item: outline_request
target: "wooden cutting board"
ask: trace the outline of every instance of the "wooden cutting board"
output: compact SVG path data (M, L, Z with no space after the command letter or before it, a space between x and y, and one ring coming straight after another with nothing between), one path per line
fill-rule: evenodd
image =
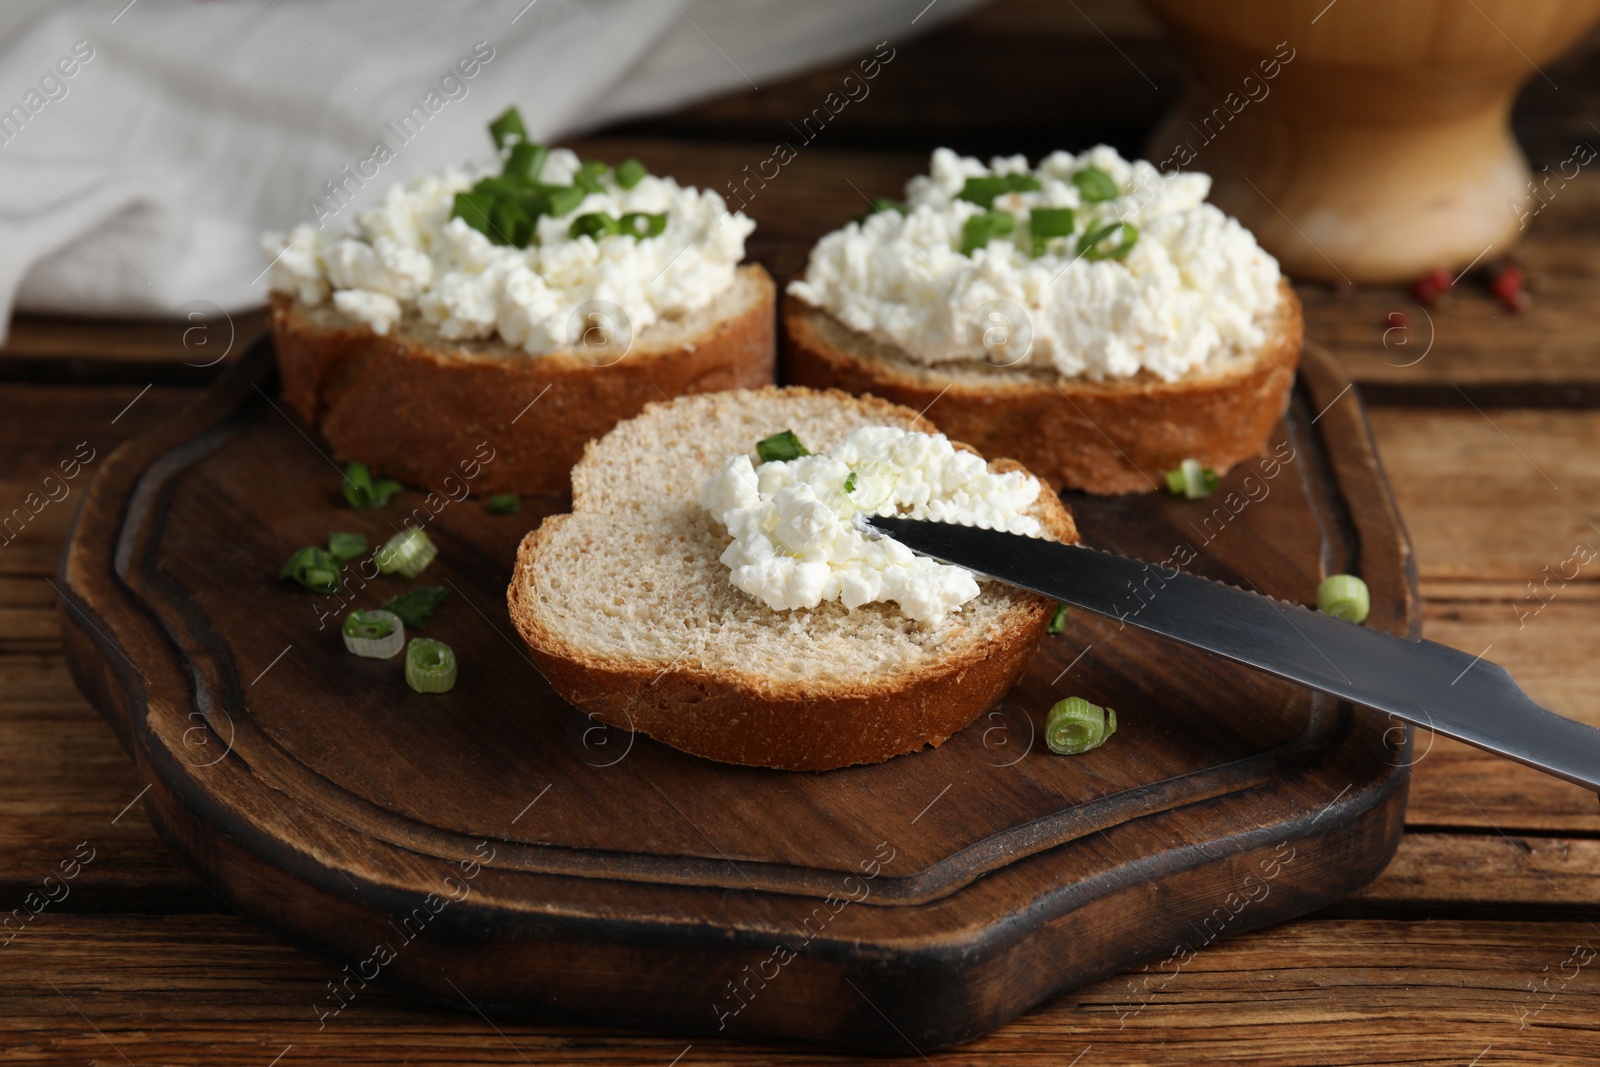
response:
M1398 723L1077 611L1042 648L1021 683L990 712L939 748L874 766L808 775L711 764L590 720L554 696L523 651L506 614L504 592L520 536L564 501L526 499L515 517L410 489L378 512L347 508L325 447L277 405L270 347L263 341L185 414L110 455L87 495L60 569L66 647L78 684L108 718L149 784L145 808L158 833L237 910L340 969L306 1016L329 1020L375 983L451 1008L677 1031L781 1036L888 1053L924 1052L978 1036L1053 994L1134 967L1118 1011L1133 1013L1211 942L1326 905L1374 877L1401 836L1411 737ZM1087 543L1155 561L1194 555L1186 570L1306 603L1324 573L1359 572L1372 587L1371 625L1414 635L1420 615L1411 556L1355 392L1328 356L1309 345L1291 408L1267 456L1233 471L1212 499L1068 497ZM398 661L360 660L345 653L328 600L276 580L289 553L338 529L382 541L417 507L441 553L424 578L455 591L422 632L457 649L462 678L449 695L422 697L406 689ZM1100 750L1074 758L1052 756L1038 737L1048 706L1074 693L1117 708L1121 730ZM370 607L412 583L383 578L353 606Z

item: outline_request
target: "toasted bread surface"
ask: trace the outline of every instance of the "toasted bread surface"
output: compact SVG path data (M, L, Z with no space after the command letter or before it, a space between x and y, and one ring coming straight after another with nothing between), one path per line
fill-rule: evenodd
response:
M784 378L789 383L879 396L927 412L951 437L966 441L986 455L1010 455L1055 488L1076 488L1103 495L1158 489L1163 474L1191 457L1220 472L1261 451L1285 409L1299 358L1303 333L1301 306L1287 282L1281 282L1278 308L1261 349L1245 356L1220 359L1173 383L1146 373L1124 380L1095 381L1064 377L1051 368L999 367L981 363L932 367L912 361L903 350L845 326L828 312L789 297L784 304Z
M698 503L701 486L727 455L751 452L757 440L789 428L813 449L826 449L864 425L884 425L934 432L912 409L836 391L765 387L655 403L590 446L573 473L573 511L547 519L523 540L507 595L510 614L545 677L562 698L605 723L643 733L685 751L724 762L798 770L822 770L878 761L940 743L969 724L1016 682L1049 622L1052 601L989 581L979 596L935 626L911 621L894 604L869 603L852 611L833 601L808 610L776 610L734 587L720 556L731 537ZM1072 517L1053 492L1043 489L1032 511L1054 539L1077 541ZM990 464L995 471L1019 469L1004 459Z
M660 398L771 383L774 372L774 284L762 266L739 267L734 284L710 305L680 319L663 320L639 331L624 356L608 349L594 358L569 349L534 357L499 340L447 340L413 313L382 337L326 304L308 308L282 293L273 295L272 326L284 398L303 421L319 429L340 459L365 461L377 472L417 486L437 487L487 442L495 456L470 483L472 493L564 493L586 443Z

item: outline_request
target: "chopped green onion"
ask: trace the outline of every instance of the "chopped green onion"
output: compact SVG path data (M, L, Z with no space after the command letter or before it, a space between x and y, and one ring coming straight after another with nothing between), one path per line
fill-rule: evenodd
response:
M1065 755L1080 754L1101 746L1117 729L1116 711L1092 704L1080 697L1070 697L1056 703L1048 712L1046 726L1046 742L1052 752Z
M1178 468L1164 474L1167 487L1172 494L1184 496L1189 499L1199 499L1209 496L1218 487L1219 479L1215 471L1211 468L1202 466L1198 460L1188 458L1183 460Z
M576 186L555 186L548 189L549 214L558 217L568 214L580 205L587 194L583 189Z
M994 199L1006 191L1003 178L986 176L968 178L961 189L957 194L956 199L975 203L987 210L992 208Z
M1071 181L1078 189L1083 200L1090 202L1099 202L1115 199L1122 194L1114 179L1105 171L1095 167L1088 167L1073 174Z
M339 590L341 565L327 552L316 546L308 546L297 550L281 568L279 574L279 579L293 581L316 592L333 593Z
M782 461L792 460L812 454L801 442L792 430L786 430L762 440L756 444L757 457L763 462Z
M499 177L490 177L482 178L471 190L476 193L487 194L496 198L508 198L515 199L529 188L529 184L516 179L503 176Z
M482 178L469 191L455 193L450 218L460 218L495 244L526 248L535 238L539 217L568 215L578 207L589 192L604 191L607 165L596 160L583 164L568 186L538 183L550 153L546 147L529 141L519 113L513 106L491 124L490 133L505 158L501 175ZM665 228L665 216L639 214L639 220L633 220L627 230L613 230L651 237ZM616 181L625 188L631 188L646 173L637 160L625 161Z
M510 106L490 124L488 128L497 149L504 150L508 143L522 143L527 141L526 131L519 110L514 106Z
M402 625L401 621L391 613L379 610L369 611L358 610L350 613L343 622L342 631L346 636L370 639L374 640L389 636L398 627Z
M588 213L575 218L569 228L569 236L575 239L586 236L598 241L602 237L618 232L618 220L603 213Z
M348 651L366 658L390 658L404 646L405 636L402 620L392 613L384 610L357 610L347 616L342 627L343 639Z
M648 171L638 159L630 157L618 164L614 171L614 176L617 183L621 188L630 190L636 186L642 178L648 175Z
M620 231L636 238L657 236L664 232L667 222L667 216L663 213L649 213L634 212L625 214L619 219Z
M402 487L399 482L392 479L373 479L367 466L359 461L352 461L346 465L343 488L343 494L350 505L357 508L380 508L385 506Z
M428 638L412 638L407 647L405 665L405 678L409 687L420 693L438 693L450 690L455 683L458 671L456 656L447 644Z
M1066 603L1058 603L1055 608L1050 622L1047 627L1047 634L1054 636L1063 634L1069 607Z
M589 161L583 163L573 179L573 185L587 192L594 193L604 191L604 176L609 169L602 161Z
M328 552L338 562L343 563L358 558L367 551L368 543L364 534L332 532L329 536L328 545Z
M964 224L961 250L962 254L970 256L978 249L987 246L994 238L1010 234L1016 229L1016 218L1009 213L998 211L990 211L969 218Z
M1329 577L1321 583L1317 591L1317 605L1319 611L1348 622L1361 623L1367 618L1370 610L1370 595L1368 587L1362 578L1340 573Z
M1134 246L1139 236L1138 229L1129 223L1118 222L1102 226L1085 233L1078 241L1077 254L1082 258L1093 261L1124 258ZM1102 243L1120 230L1121 234L1118 244L1109 249L1101 248Z
M514 514L518 512L520 507L520 497L514 493L503 493L490 496L487 501L487 508L493 514L501 515Z
M525 247L531 242L535 221L518 201L511 199L501 199L496 202L491 212L491 228L488 234L495 243L520 248Z
M586 236L598 241L601 237L617 234L631 236L637 239L657 236L664 232L667 222L667 215L636 212L630 212L618 218L601 213L587 213L576 218L569 228L569 236L575 238Z
M1039 181L1030 174L1013 173L1001 176L985 176L968 178L956 198L975 203L988 210L992 208L995 199L1003 193L1017 191L1038 191L1041 187Z
M1075 211L1070 208L1052 208L1036 207L1031 210L1028 222L1028 229L1031 239L1031 253L1036 258L1047 251L1047 242L1050 238L1061 237L1069 237L1073 234L1075 225Z
M468 226L484 234L489 235L491 223L490 218L495 202L494 197L488 193L470 192L459 192L455 194L451 218L459 217L465 220Z
M387 574L397 572L409 579L417 577L438 554L437 548L420 527L409 527L390 539L376 554L375 559L380 573Z
M419 628L426 624L431 615L450 595L450 591L442 587L417 587L395 596L381 606L381 610L394 614L408 627Z
M523 141L512 145L502 170L502 176L532 182L537 180L548 157L548 149L543 145Z
M877 461L865 461L853 469L844 484L844 492L856 506L867 511L876 511L892 499L900 473L890 464Z
M1031 210L1029 221L1030 230L1034 235L1049 237L1069 236L1074 232L1075 220L1075 211L1071 208L1050 208L1038 207Z

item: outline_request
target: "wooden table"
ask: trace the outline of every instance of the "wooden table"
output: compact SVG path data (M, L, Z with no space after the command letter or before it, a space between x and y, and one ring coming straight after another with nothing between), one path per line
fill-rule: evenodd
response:
M44 477L76 457L88 473L116 443L171 416L213 374L172 325L20 319L0 362L0 514L35 494L68 492L0 541L0 910L18 907L64 862L81 864L76 878L0 954L0 1053L10 1062L114 1064L433 1063L850 1063L816 1050L490 1021L468 1010L436 1014L372 993L320 1030L313 1007L337 973L232 916L156 838L140 812L138 777L107 727L76 691L63 666L52 572L87 474L47 486ZM1405 839L1390 869L1355 897L1310 917L1209 947L1177 975L1127 974L1067 994L973 1044L933 1058L947 1063L1138 1064L1594 1063L1600 1052L1600 811L1594 795L1457 744L1420 735ZM1551 199L1519 250L1534 304L1511 316L1470 276L1425 316L1402 291L1301 288L1310 339L1334 351L1359 382L1417 552L1428 637L1498 660L1549 708L1600 726L1594 659L1600 615L1600 561L1543 585L1581 546L1600 548L1600 330L1594 319L1600 268L1600 182L1585 172ZM1130 153L1180 83L1178 59L1143 15L1109 7L1007 2L899 49L865 101L851 106L748 204L760 227L750 251L779 274L797 271L812 240L868 196L892 194L936 142L978 152L1042 150L1103 139ZM658 169L716 188L769 155L791 117L807 114L844 75L844 63L760 90L602 134L585 149L610 160L633 152ZM1536 168L1566 158L1600 112L1600 52L1592 43L1536 79L1519 104L1515 124ZM1390 310L1408 313L1409 345L1385 331ZM236 348L260 326L259 317L235 316Z

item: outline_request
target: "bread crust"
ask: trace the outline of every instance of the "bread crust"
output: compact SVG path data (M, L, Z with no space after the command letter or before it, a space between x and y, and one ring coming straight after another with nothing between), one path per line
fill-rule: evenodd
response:
M899 350L842 325L830 313L789 297L783 307L785 380L795 384L873 394L928 413L949 436L967 441L984 454L1013 456L1054 488L1076 488L1100 495L1142 492L1159 488L1164 473L1191 457L1219 472L1262 451L1284 411L1298 364L1303 335L1302 307L1286 281L1280 281L1280 301L1265 344L1253 360L1209 374L1167 382L1148 374L1124 381L1095 382L1051 373L996 369L987 374L953 377L905 358Z
M677 666L594 655L547 628L536 607L530 574L544 549L573 515L552 516L523 539L507 595L509 614L547 681L562 698L611 726L641 732L680 750L722 762L790 770L819 771L876 762L938 744L970 724L1016 683L1043 637L1055 607L1049 598L1015 591L1016 605L997 640L977 644L971 652L871 683L781 682L750 671ZM1060 542L1075 543L1079 537L1070 513L1053 492L1040 492L1040 521ZM896 422L916 418L916 411L829 390L842 403L862 404L893 412ZM992 461L996 472L1023 469L1012 460Z
M472 493L562 494L570 488L570 472L589 442L659 399L772 383L775 368L774 283L763 267L753 264L739 268L739 274L759 287L759 297L739 315L717 321L692 341L670 348L651 347L651 330L642 330L628 354L615 364L597 367L569 350L528 358L501 345L463 344L449 350L393 333L381 337L362 325L337 326L315 320L288 295L273 293L271 320L284 398L300 418L320 431L340 460L362 460L377 472L416 486L437 487L487 441L496 455L469 484Z

